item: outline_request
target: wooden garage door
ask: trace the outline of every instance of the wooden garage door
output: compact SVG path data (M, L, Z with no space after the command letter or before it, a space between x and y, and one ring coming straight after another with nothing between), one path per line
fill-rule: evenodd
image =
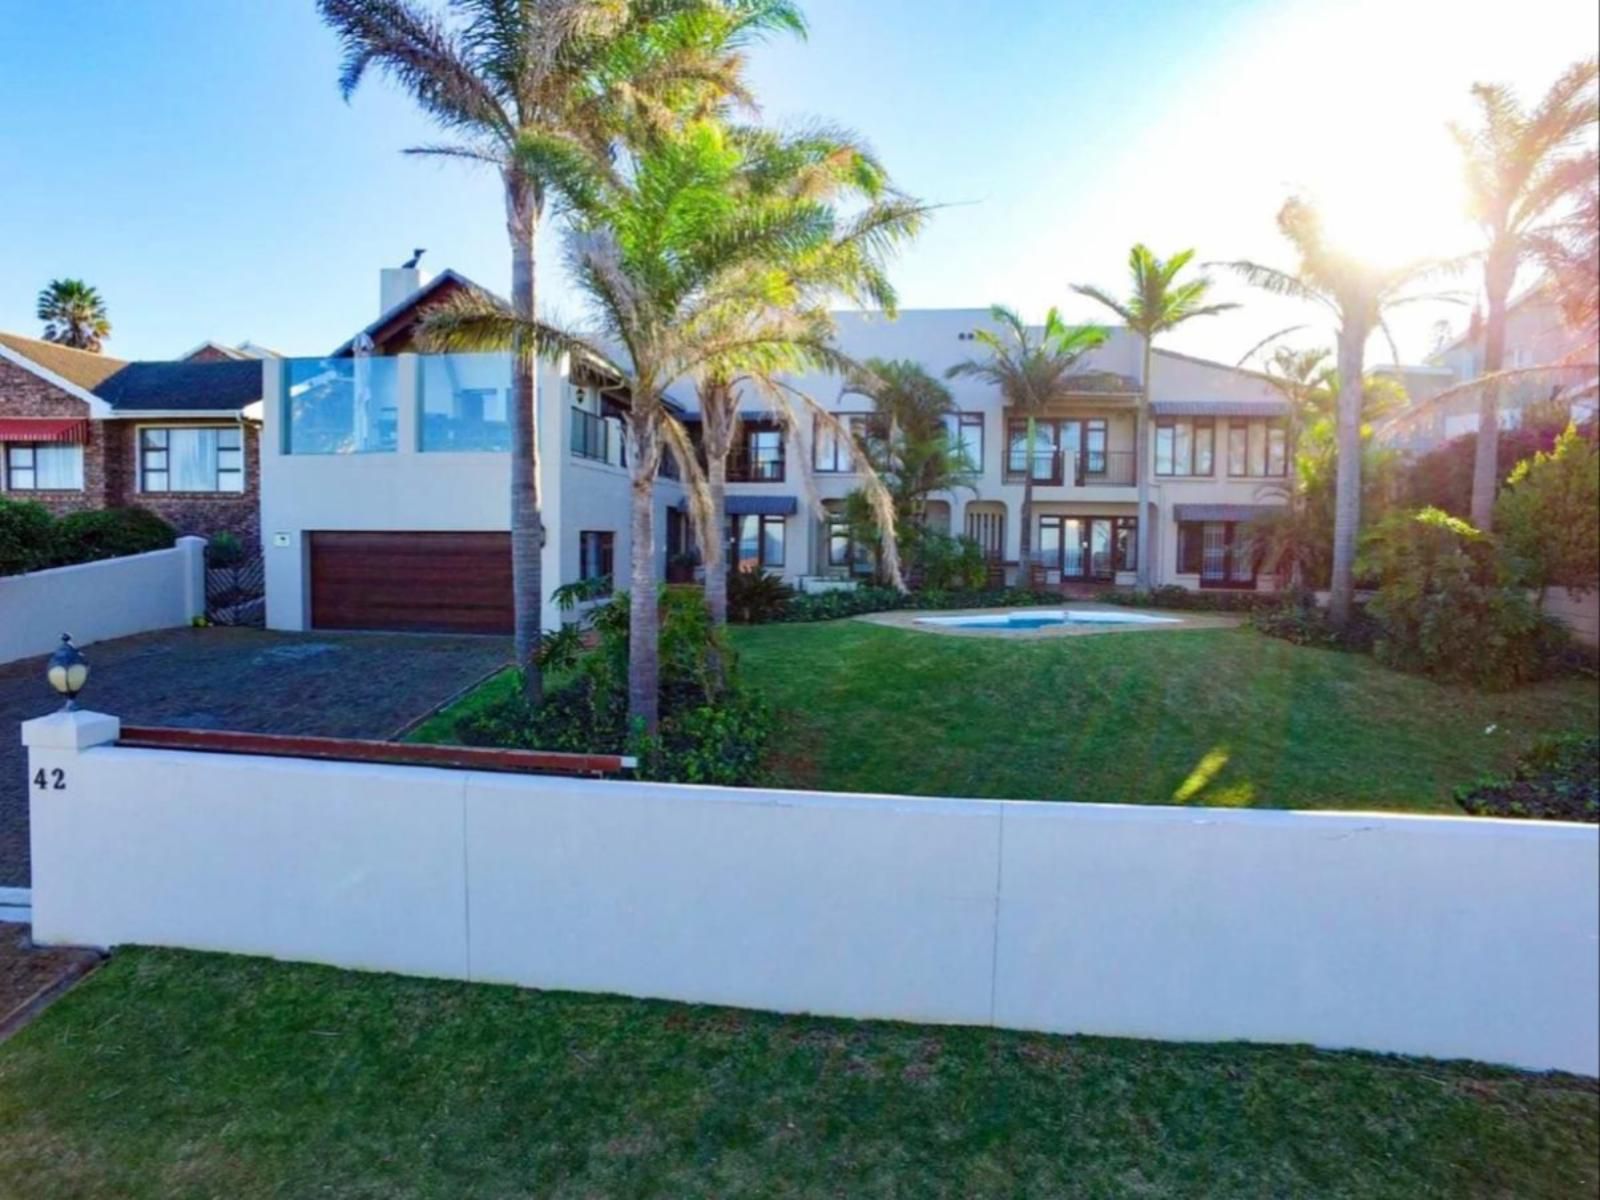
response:
M493 532L322 532L310 533L311 608L313 628L488 633L510 633L513 629L513 600L509 533Z

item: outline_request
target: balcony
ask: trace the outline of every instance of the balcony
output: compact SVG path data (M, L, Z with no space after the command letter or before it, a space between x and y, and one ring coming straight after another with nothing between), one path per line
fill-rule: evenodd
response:
M1032 480L1035 487L1055 487L1070 486L1078 487L1131 486L1137 483L1136 454L1131 451L1083 451L1076 454L1046 448L1034 452ZM1026 481L1025 453L1014 453L1007 459L1004 480L1006 484L1021 485Z
M607 418L574 406L571 410L571 429L570 448L572 456L622 467L627 465L626 446L619 422L613 418Z
M785 461L781 455L774 458L763 457L753 458L737 452L729 459L727 479L731 483L775 483L785 481Z

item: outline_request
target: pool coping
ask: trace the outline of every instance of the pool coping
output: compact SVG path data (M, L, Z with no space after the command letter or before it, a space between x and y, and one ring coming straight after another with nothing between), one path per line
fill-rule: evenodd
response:
M1238 614L1184 612L1154 608L1135 610L1148 615L1175 618L1173 623L1135 623L1099 625L1069 623L1029 628L958 626L918 623L918 617L992 616L1002 612L1027 613L1058 612L1068 608L1078 611L1130 612L1129 607L1090 601L1069 601L1065 599L1059 604L1010 606L940 610L898 610L858 615L856 620L888 627L948 636L1012 639L1040 639L1140 632L1168 633L1186 630L1234 629L1243 624L1246 618Z

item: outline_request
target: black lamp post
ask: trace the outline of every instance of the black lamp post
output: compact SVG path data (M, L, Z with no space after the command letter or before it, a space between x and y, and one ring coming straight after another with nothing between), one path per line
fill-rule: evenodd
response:
M72 711L76 709L76 698L88 679L90 671L88 662L77 648L73 645L69 634L63 633L60 645L50 658L47 665L47 679L51 686L66 699L62 711Z

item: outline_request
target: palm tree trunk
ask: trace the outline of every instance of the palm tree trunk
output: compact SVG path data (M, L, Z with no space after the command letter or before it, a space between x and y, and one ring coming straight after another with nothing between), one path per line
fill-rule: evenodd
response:
M702 403L703 434L706 454L707 486L710 515L709 527L702 538L705 594L713 625L719 627L727 624L727 564L725 536L727 460L731 447L734 418L729 397L724 391L708 389Z
M1361 444L1360 435L1364 349L1368 328L1355 326L1349 318L1340 328L1338 350L1339 390L1337 402L1337 454L1335 512L1329 613L1333 624L1343 627L1347 623L1352 612L1354 587L1353 570L1360 519L1361 491Z
M1149 493L1149 441L1150 381L1153 358L1151 337L1144 335L1141 383L1141 392L1136 413L1135 439L1137 516L1135 529L1136 549L1136 588L1142 592L1151 588Z
M511 454L510 487L510 528L514 614L514 652L516 665L521 669L523 697L535 706L542 701L542 677L538 661L541 637L543 527L541 513L537 424L537 357L531 336L521 331L531 325L535 315L535 242L543 200L535 184L519 172L510 169L504 175L508 231L512 252L512 302L520 327L513 341L513 401L508 413Z
M1480 393L1478 433L1474 461L1470 514L1473 525L1486 532L1491 530L1498 476L1499 406L1500 384L1495 381L1487 384ZM1504 261L1506 254L1492 248L1486 271L1487 309L1485 336L1484 374L1491 376L1503 370L1508 299L1515 266Z
M659 715L659 605L656 586L653 508L655 477L659 461L659 451L648 415L635 408L628 417L631 439L631 586L629 634L629 723L649 734L656 732Z

